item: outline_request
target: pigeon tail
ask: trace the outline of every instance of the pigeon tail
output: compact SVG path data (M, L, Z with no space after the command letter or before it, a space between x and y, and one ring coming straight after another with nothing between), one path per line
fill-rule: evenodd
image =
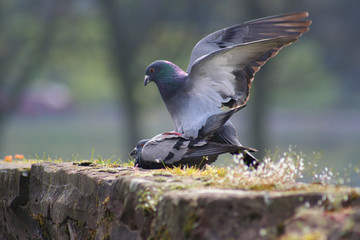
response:
M226 122L230 119L232 115L245 107L247 105L242 105L244 106L239 106L228 111L213 115L208 118L204 126L199 130L198 139L211 139L212 136L222 127L223 127ZM233 145L237 145L239 144L235 144Z

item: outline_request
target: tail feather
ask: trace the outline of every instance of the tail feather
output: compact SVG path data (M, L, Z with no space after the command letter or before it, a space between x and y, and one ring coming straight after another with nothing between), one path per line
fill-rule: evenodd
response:
M234 145L241 146L241 144L238 139L235 128L233 126L229 120L219 131L215 133L211 139L211 141L222 143L224 143ZM259 161L247 150L245 150L244 152L243 150L244 158L244 162L246 165L251 166L255 168L259 165ZM239 153L239 151L237 151L230 153L234 155Z
M257 168L259 164L259 161L251 154L247 151L244 151L244 156L243 160L245 164L251 167Z
M243 105L232 109L228 111L213 115L208 118L204 126L200 129L198 138L203 139L210 139L218 130L219 129L223 127L231 117L232 115L240 110L246 106L247 105Z

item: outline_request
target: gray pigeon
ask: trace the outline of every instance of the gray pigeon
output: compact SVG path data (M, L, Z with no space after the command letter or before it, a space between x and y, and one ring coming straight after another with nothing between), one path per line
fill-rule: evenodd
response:
M229 152L250 151L255 151L257 150L241 146L240 146L211 142L204 140L199 140L190 138L186 138L181 134L174 132L170 132L166 133L160 134L150 139L140 140L137 145L131 153L130 155L135 159L135 166L147 169L157 169L166 167L183 166L202 168L206 164L210 164L217 159L218 155Z
M297 40L301 35L309 30L310 21L303 19L308 16L308 12L300 12L269 17L247 22L217 31L207 36L198 42L192 52L187 73L174 64L168 61L159 60L152 63L147 67L144 85L152 81L156 83L162 98L173 120L176 132L183 134L185 138L191 138L195 139L202 138L201 131L210 117L222 113L221 107L232 108L246 104L249 98L249 91L256 72L265 64L267 60L275 56L279 50ZM241 146L234 127L229 120L214 133L209 141ZM253 158L249 153L249 163Z

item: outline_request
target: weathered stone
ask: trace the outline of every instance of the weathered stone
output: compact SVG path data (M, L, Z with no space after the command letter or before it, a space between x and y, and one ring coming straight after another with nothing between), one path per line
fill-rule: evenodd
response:
M269 239L306 234L298 223L302 224L313 232L322 232L327 236L356 236L359 225L360 191L356 188L300 184L295 184L281 191L261 191L233 189L219 189L208 187L208 180L186 176L175 176L169 173L129 168L108 167L94 164L52 163L53 162L33 164L30 169L0 162L0 204L0 239L211 239ZM325 217L324 224L316 222L319 217ZM346 223L347 228L341 227L341 223ZM333 211L338 211L337 215L331 215ZM341 218L340 222L332 220ZM337 234L346 232L347 235ZM298 209L307 210L302 212Z
M30 165L19 165L15 163L6 163L2 162L0 165L0 233L0 239L42 239L43 233L38 221L34 220L31 216L31 214L26 206L29 194Z
M284 239L295 239L300 236L313 236L313 239L326 239L333 240L337 239L356 240L360 239L360 207L358 207L341 209L333 211L324 211L318 208L305 209L303 208L298 211L297 214L289 219L284 223L285 227L285 234L281 237Z
M160 203L158 214L156 217L155 234L163 230L161 229L167 229L167 233L175 240L178 235L183 239L258 239L260 236L260 229L266 229L276 233L279 225L286 219L293 215L296 208L308 201L310 205L315 205L322 197L322 193L312 193L308 194L300 193L256 192L252 191L230 190L206 189L201 190L179 191L165 194L163 199Z

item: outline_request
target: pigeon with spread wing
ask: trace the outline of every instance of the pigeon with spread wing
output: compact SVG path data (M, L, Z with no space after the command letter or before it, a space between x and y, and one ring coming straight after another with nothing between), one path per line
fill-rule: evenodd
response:
M249 98L250 88L256 72L271 58L275 56L282 48L289 45L295 41L304 33L308 31L311 21L306 19L308 12L299 12L268 17L247 22L217 31L207 36L198 42L192 51L189 65L186 72L179 67L169 61L159 60L152 63L147 67L144 83L145 86L150 82L155 82L162 98L173 120L176 132L183 134L185 138L202 139L201 132L209 117L222 113L222 107L234 108L246 104ZM217 130L210 141L226 144L241 146L234 127L229 119L224 125ZM253 157L249 154L249 163Z

